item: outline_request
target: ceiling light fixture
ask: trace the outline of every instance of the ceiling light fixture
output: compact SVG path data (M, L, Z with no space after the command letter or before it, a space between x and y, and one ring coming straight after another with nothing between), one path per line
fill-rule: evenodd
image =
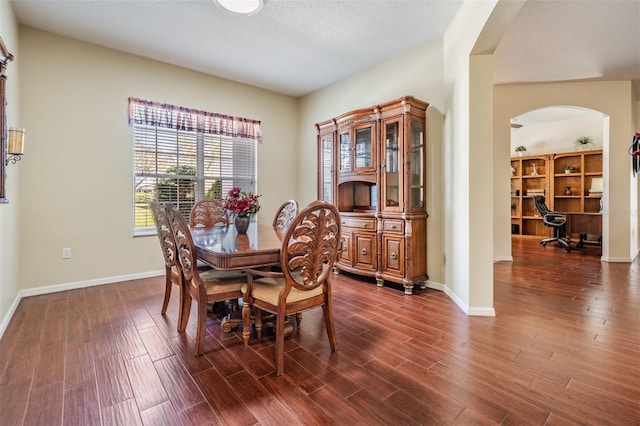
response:
M224 10L235 14L244 15L252 15L258 13L262 9L263 5L263 0L214 0L214 2L220 6Z

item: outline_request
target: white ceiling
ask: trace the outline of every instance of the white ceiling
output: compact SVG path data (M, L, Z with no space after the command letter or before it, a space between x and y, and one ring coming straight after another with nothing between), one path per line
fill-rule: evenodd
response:
M11 0L19 23L53 33L176 65L293 96L305 95L402 52L442 36L462 3L458 0L266 0L263 10L256 15L244 17L226 13L209 0ZM494 53L494 84L585 79L616 80L640 80L640 0L529 0L522 8Z

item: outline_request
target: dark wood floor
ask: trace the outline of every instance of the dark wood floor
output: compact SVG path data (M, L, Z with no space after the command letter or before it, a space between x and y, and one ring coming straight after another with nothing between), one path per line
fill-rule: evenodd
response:
M570 252L551 246L543 248L534 240L514 241L514 262L495 264L495 317L467 317L444 293L428 289L406 297L400 289L378 287L342 274L334 280L334 310L339 340L339 352L331 353L318 309L304 314L301 330L286 341L285 376L275 377L272 339L252 340L250 347L244 347L239 332L224 334L215 315L210 315L205 357L192 356L195 320L192 316L186 336L176 333L176 295L166 316L159 315L163 292L162 278L139 280L26 298L21 302L0 343L0 425L124 425L235 424L314 425L330 423L356 425L459 424L564 425L568 424L629 425L640 423L640 276L638 260L631 264L601 263L594 249Z

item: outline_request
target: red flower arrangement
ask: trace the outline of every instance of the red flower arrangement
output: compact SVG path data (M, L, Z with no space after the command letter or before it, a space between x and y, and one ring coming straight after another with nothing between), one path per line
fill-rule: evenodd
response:
M228 191L228 195L224 201L224 208L236 215L241 216L251 215L257 213L261 207L258 200L261 195L255 195L250 192L243 192L240 187L234 187Z

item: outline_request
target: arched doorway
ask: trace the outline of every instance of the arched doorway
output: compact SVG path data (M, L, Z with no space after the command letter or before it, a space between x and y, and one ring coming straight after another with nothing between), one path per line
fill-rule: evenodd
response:
M510 150L513 155L524 153L526 161L512 160L512 164L524 166L541 161L548 166L552 164L549 159L545 162L544 158L557 158L554 163L556 170L542 169L542 177L523 176L524 170L516 172L516 176L511 176L511 216L512 238L530 237L543 239L549 237L549 228L545 227L532 203L531 187L544 184L547 205L554 210L581 213L601 213L604 199L597 191L598 187L602 192L603 172L603 158L604 148L608 146L608 118L602 113L592 109L568 105L554 105L524 112L510 119ZM566 160L585 162L580 166L566 170L558 170L559 163ZM585 234L589 242L599 243L608 240L599 234ZM517 195L512 192L521 185L528 189L521 194L516 190ZM577 143L578 140L588 140L589 144L583 145ZM572 151L583 154L571 155ZM582 166L589 169L582 171Z

